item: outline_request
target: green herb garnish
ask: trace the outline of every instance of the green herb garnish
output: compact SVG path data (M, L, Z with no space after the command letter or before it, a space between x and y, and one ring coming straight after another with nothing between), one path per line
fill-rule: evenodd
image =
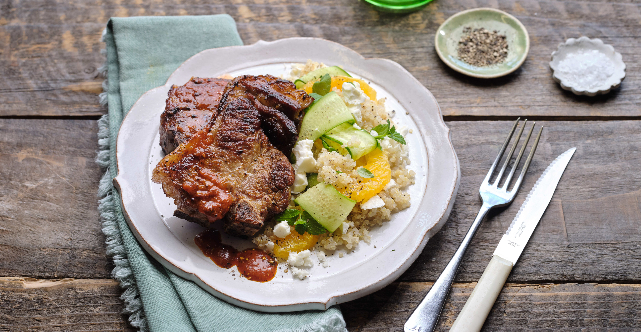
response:
M296 221L296 220L300 218L301 211L296 209L286 209L284 212L276 216L275 220L278 221L287 221L290 226L293 226Z
M361 167L356 170L357 174L364 178L373 178L375 177L373 173L367 169L363 167Z
M325 228L306 212L303 212L309 216L306 226L306 231L312 235L318 235L326 233L328 231Z
M307 212L296 209L287 209L282 213L275 217L275 221L287 221L290 226L294 226L295 230L301 235L307 232L313 235L319 235L327 232L327 230L319 223Z
M324 74L319 81L314 83L312 87L312 92L320 95L323 96L330 92L331 86L331 78L329 74Z
M298 233L302 235L306 232L312 235L319 235L327 232L327 230L319 223L308 213L305 210L299 217L299 219L294 223L295 229Z
M387 123L378 125L372 129L378 134L374 137L378 140L382 139L387 136L396 141L404 145L407 143L404 138L401 134L397 132L395 127L391 125L389 120L387 120Z
M323 97L323 96L317 93L311 92L313 93L308 94L315 99L313 100L316 101L317 101Z

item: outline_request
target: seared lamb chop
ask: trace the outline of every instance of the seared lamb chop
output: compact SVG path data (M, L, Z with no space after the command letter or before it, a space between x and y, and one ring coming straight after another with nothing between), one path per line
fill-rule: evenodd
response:
M196 222L208 227L216 220L225 218L225 231L233 235L252 236L262 227L266 219L283 211L288 205L290 198L290 188L294 180L294 171L286 156L272 144L265 133L270 131L272 139L280 137L278 147L290 150L297 137L296 127L291 119L283 114L279 109L287 109L292 115L296 115L311 103L312 98L303 92L295 90L295 86L290 81L288 90L282 80L267 76L243 76L235 79L226 87L218 109L218 114L210 129L197 134L188 142L179 146L175 151L165 157L156 167L152 178L154 182L161 183L166 194L174 199L178 207L177 216ZM279 99L282 103L266 102ZM252 91L248 86L257 88ZM297 105L299 110L290 105Z
M297 90L292 82L269 75L256 76L246 75L235 78L227 87L221 103L227 98L233 98L240 95L248 95L256 108L260 112L263 130L270 140L272 144L286 155L289 156L298 138L298 125L301 119L301 111L309 106L314 99L302 90Z
M179 145L188 141L197 133L206 129L211 125L211 121L216 117L220 100L226 86L231 81L227 79L192 77L185 85L179 86L173 85L168 93L165 110L161 115L160 128L160 144L165 154L169 154L172 151Z

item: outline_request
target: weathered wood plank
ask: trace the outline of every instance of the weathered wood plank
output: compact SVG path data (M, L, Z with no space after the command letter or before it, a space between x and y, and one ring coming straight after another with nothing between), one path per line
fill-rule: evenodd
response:
M506 284L489 315L482 331L633 331L641 325L640 311L641 284ZM433 283L405 282L396 282L382 290L366 297L340 305L349 329L353 332L364 331L403 331L403 325L430 288ZM436 331L448 331L477 283L458 283L454 285L448 298Z
M237 22L240 34L247 45L258 41L300 36L325 38L348 46L368 57L382 57L396 61L407 69L436 96L446 116L469 116L510 117L518 115L589 118L594 117L641 117L641 94L636 93L641 87L641 77L629 74L620 90L599 98L579 97L562 90L551 78L548 62L551 52L567 38L585 35L611 44L621 53L631 74L640 70L641 3L622 1L595 2L587 1L483 0L435 1L419 12L403 15L378 13L361 1L337 0L320 3L305 1L294 3L278 0L230 0L225 4L179 0L150 4L100 0L93 2L56 0L52 2L26 1L17 6L6 0L0 15L0 72L4 80L0 84L0 116L34 116L99 115L105 112L96 102L101 80L96 69L105 61L99 50L105 46L99 41L104 25L110 16L231 14ZM531 50L525 65L515 73L504 78L488 80L468 78L449 69L438 59L433 46L433 34L441 23L456 12L475 7L491 7L504 10L518 17L528 29L531 39Z
M102 173L94 161L97 149L97 122L90 120L43 120L1 119L0 127L0 180L3 184L0 188L0 264L0 276L23 276L53 278L73 277L96 278L109 278L112 266L105 253L104 237L101 230L97 208L97 185Z
M477 280L487 264L496 245L535 181L550 161L563 151L573 146L579 147L546 213L510 277L510 281L557 281L580 282L640 280L637 271L641 270L640 233L638 222L641 218L641 155L638 144L641 139L641 121L611 121L607 122L548 122L530 172L513 205L483 223L465 258L458 277L459 281L472 282ZM0 232L0 275L57 278L107 278L112 266L104 252L104 245L96 209L96 188L101 172L93 162L96 146L96 121L0 119L0 178L5 184L0 189ZM402 281L432 281L436 279L457 247L479 209L478 187L511 124L504 121L486 122L449 122L462 173L461 185L451 217L442 230L431 240L417 261L402 277Z
M630 331L641 324L639 316L641 309L641 284L507 284L498 299L484 327L484 331L505 331L524 330L547 331L573 331L586 330ZM0 330L19 331L130 331L119 295L121 290L115 281L101 279L79 280L70 279L54 280L42 280L18 278L0 278ZM431 283L408 282L396 282L382 290L366 297L340 305L350 331L402 331L403 324L432 285ZM447 331L455 319L474 287L475 283L454 284L436 331Z
M116 281L109 279L76 280L72 279L50 280L43 280L20 278L0 278L0 330L5 331L133 331L127 320L127 316L123 313L124 305L120 298L121 290Z
M641 123L636 121L608 122L543 122L544 129L540 144L520 193L513 204L502 212L493 214L483 223L466 254L458 275L458 281L474 282L480 277L502 235L508 227L535 181L553 159L568 148L577 147L577 151L564 174L548 208L510 277L509 281L599 281L640 280L637 271L641 270L641 230L638 223L641 218L641 157L639 143L641 139ZM478 189L511 124L511 122L449 122L455 147L460 161L462 177L459 192L450 218L443 228L427 245L421 256L400 279L406 281L430 281L436 279L454 253L480 208Z

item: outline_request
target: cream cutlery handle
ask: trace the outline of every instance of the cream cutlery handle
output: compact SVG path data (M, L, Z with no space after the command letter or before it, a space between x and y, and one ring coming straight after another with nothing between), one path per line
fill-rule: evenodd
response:
M477 284L451 328L449 332L467 332L480 331L493 305L504 285L513 266L511 262L497 256L493 256Z

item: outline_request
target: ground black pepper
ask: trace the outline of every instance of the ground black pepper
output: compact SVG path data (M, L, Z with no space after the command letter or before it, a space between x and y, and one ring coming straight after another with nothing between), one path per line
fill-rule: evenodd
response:
M465 27L463 31L463 35L459 41L457 50L459 59L471 65L479 67L487 66L503 62L507 58L508 46L506 36L498 33L498 31L489 31L483 28L473 29L469 27Z

